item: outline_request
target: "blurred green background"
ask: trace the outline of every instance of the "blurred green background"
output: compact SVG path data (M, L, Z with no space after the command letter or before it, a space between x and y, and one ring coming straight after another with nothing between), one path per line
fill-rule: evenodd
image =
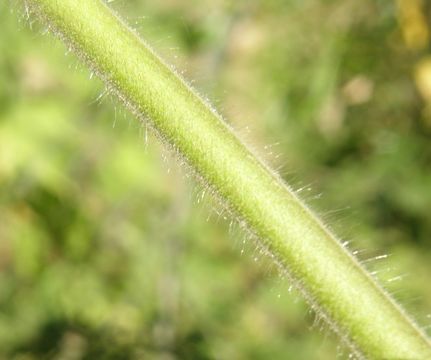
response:
M225 216L220 208L152 136L104 92L104 87L56 40L35 23L30 30L25 14L15 1L0 2L0 359L168 359L332 359L349 355L319 322L289 284ZM425 328L431 321L431 75L430 36L431 2L416 0L293 0L241 1L117 0L110 4L170 62L176 65L193 84L211 99L242 137L282 174L355 251L361 260L390 255L385 259L365 263Z

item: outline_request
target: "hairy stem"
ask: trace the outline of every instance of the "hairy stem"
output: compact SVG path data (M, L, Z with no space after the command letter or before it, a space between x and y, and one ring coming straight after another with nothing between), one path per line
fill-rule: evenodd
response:
M175 150L207 185L211 187L256 238L262 246L295 283L313 307L349 345L356 356L376 359L413 358L422 359L431 358L431 343L414 323L364 269L315 215L299 200L288 186L244 145L216 112L204 100L155 54L151 48L120 20L118 16L100 0L23 0L26 6L87 63L140 119L146 118L159 136Z

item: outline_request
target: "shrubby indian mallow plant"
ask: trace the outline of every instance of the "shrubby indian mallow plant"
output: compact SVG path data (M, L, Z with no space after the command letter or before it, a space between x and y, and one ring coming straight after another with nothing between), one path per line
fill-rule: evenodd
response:
M101 0L23 0L25 10L32 19L37 18L83 60L104 82L110 91L116 94L127 108L133 112L140 121L145 122L197 177L228 209L230 213L296 287L317 314L323 318L349 348L353 356L360 358L383 359L431 359L431 343L416 324L340 242L322 220L318 218L283 180L244 144L211 105L205 100L167 64L163 61L145 41L140 37Z

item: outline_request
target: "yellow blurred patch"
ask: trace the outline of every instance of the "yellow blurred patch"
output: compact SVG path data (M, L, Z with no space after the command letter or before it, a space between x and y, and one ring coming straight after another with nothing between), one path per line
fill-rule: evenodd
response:
M428 46L429 38L429 30L425 16L423 12L423 5L422 0L398 0L399 20L405 43L407 47L413 50L419 50Z
M416 85L419 92L423 98L426 102L431 103L431 56L428 56L420 61L415 67L414 72L414 76Z

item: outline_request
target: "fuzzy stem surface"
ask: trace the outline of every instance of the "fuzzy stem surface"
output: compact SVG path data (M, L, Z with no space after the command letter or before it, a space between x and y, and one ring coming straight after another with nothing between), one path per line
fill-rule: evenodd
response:
M331 326L348 344L353 354L360 358L383 359L431 359L431 343L418 327L342 245L320 219L316 217L285 183L247 148L211 106L204 100L132 30L101 0L22 0L33 15L37 17L100 76L103 80L140 119L147 119L160 138L179 154L205 183L210 186L235 215L256 237L261 245L294 282L317 313L325 318Z

